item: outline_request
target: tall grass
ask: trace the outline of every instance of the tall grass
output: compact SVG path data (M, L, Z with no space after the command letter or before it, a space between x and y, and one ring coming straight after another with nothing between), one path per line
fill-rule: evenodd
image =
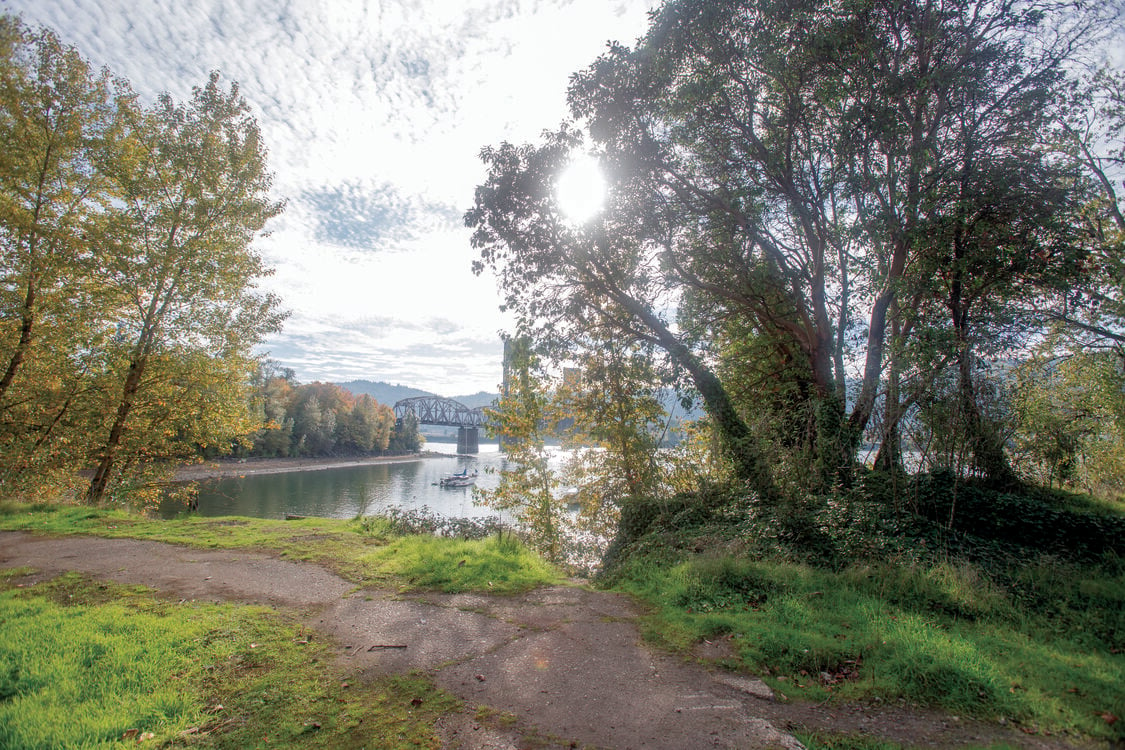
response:
M411 586L450 592L485 591L496 593L513 593L558 581L558 574L550 565L516 538L499 535L482 540L446 539L420 535L400 537L367 553L362 560Z

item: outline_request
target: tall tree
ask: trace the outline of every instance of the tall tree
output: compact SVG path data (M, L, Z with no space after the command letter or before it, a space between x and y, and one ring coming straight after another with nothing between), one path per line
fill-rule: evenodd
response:
M748 331L767 346L775 372L788 374L810 420L798 448L816 452L817 484L847 476L860 435L870 421L884 381L889 331L903 351L920 332L909 317L934 291L925 276L949 247L935 240L932 228L954 223L966 206L982 208L1012 171L981 165L1043 164L1036 136L1066 59L1092 22L1090 14L1065 12L1051 2L876 0L829 6L804 0L670 0L655 14L649 31L633 50L617 45L574 78L570 91L571 112L589 136L568 125L536 147L503 146L482 152L491 171L467 217L483 265L497 268L510 305L547 336L581 341L577 333L591 317L662 349L693 380L742 477L764 499L777 497L776 481L723 375L713 368L723 331ZM552 200L551 183L568 154L580 147L597 152L612 180L611 200L600 220L590 227L568 227ZM842 327L863 323L861 387L850 413L844 412ZM1010 296L1039 294L1030 283L1005 287ZM982 282L974 292L999 300L995 285ZM956 308L966 299L944 292L942 297ZM993 250L984 240L974 258Z
M11 16L0 16L0 134L5 145L0 157L0 265L5 323L0 344L0 410L11 405L6 399L20 369L28 359L41 325L63 330L64 335L90 314L90 238L96 234L96 221L113 196L110 183L96 165L120 134L122 114L131 108L131 99L103 73L95 74L74 48L65 45L47 28L32 32Z
M1077 347L1089 349L1120 348L1125 346L1125 229L1125 125L1125 72L1103 68L1072 84L1068 105L1058 120L1060 150L1079 165L1091 183L1091 197L1077 220L1087 233L1090 250L1088 265L1090 283L1059 297L1052 311L1055 320L1070 332Z
M182 106L166 94L133 122L126 153L100 166L116 179L123 204L110 221L111 255L103 263L105 282L118 293L119 384L103 439L95 454L96 468L87 493L88 501L101 502L108 492L135 406L143 395L148 370L155 357L193 351L233 361L248 354L264 335L279 328L281 318L276 297L257 291L255 284L269 272L252 244L270 218L281 212L283 206L269 197L271 179L258 127L236 85L224 91L215 72L204 86L194 89L190 103Z
M358 454L366 454L387 449L395 419L391 407L380 404L366 393L354 398L351 407L338 417L337 431L340 449L346 452Z
M15 18L0 15L0 137L5 145L0 155L0 480L8 489L62 480L82 458L86 445L89 385L84 379L97 365L95 352L102 329L97 285L91 284L91 248L99 231L98 221L112 197L111 183L93 166L118 136L122 115L132 105L127 95L103 73L97 75L73 48L66 46L48 29L31 30Z

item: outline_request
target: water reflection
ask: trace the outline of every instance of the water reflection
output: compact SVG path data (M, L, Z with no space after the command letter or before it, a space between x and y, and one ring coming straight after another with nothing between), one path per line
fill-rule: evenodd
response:
M262 518L281 519L288 514L336 518L350 518L363 514L373 514L393 508L418 509L424 506L441 515L461 517L483 517L495 515L495 511L473 504L472 487L442 487L437 484L441 476L467 469L479 471L478 486L488 489L496 488L505 459L495 444L481 444L481 453L470 457L456 455L454 444L428 443L426 449L448 455L396 462L209 480L200 484L199 514L205 516L235 515ZM161 516L171 517L182 511L182 507L167 505L161 508Z

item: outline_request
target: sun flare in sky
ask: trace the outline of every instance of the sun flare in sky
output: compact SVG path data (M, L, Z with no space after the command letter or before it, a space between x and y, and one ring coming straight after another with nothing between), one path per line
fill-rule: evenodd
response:
M586 155L581 155L573 158L560 174L556 184L556 200L560 210L567 220L576 224L584 224L600 212L604 208L607 191L607 184L600 166L594 157Z

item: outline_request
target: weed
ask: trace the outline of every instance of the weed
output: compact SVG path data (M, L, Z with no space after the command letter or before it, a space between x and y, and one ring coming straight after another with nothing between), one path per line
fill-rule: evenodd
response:
M807 750L901 750L901 745L867 736L844 733L818 731L816 732L795 732L795 736Z

